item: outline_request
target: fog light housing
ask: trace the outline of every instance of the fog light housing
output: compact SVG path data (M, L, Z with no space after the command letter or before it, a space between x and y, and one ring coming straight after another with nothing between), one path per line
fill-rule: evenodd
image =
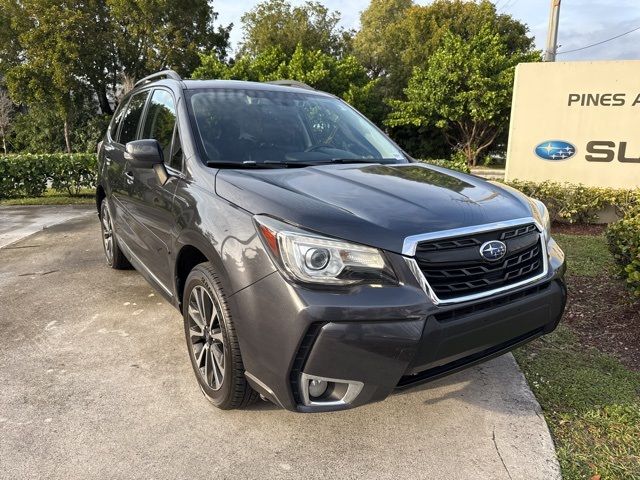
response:
M327 390L329 385L327 381L314 379L315 380L310 380L308 388L309 392L309 398L318 398L322 396Z
M300 392L303 405L314 407L345 407L351 404L361 392L364 386L362 382L351 380L338 379L323 377L301 373L300 376Z

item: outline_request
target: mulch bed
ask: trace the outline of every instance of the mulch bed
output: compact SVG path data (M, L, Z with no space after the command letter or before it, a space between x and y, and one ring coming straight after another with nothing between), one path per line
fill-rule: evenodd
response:
M621 281L606 275L595 277L585 277L569 276L567 280L569 291L569 299L563 322L568 325L578 338L585 344L613 356L630 369L640 371L640 299L634 300Z
M597 236L603 233L606 227L606 224L572 224L556 222L553 222L552 229L553 233L569 234L574 235L593 235Z

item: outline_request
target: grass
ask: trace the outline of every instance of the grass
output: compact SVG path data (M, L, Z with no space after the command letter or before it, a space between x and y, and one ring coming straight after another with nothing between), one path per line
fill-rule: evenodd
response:
M542 408L554 438L564 479L640 480L640 373L629 370L613 358L594 349L583 346L569 328L561 325L557 331L517 350L514 354ZM566 252L571 275L594 276L612 274L613 264L603 236L589 236L555 235L556 239Z
M90 189L84 189L76 196L70 196L67 192L48 189L42 197L29 197L6 199L0 199L0 206L31 205L64 205L87 204L93 204L95 201L95 192Z
M615 271L615 266L614 261L610 253L604 236L582 235L553 234L554 239L557 241L565 252L570 275L579 276L593 277L604 274L610 274Z
M640 374L628 370L615 360L593 349L585 349L576 340L567 328L561 326L556 332L516 351L515 355L543 409L555 441L564 480L589 479L599 474L604 479L632 480L640 478Z

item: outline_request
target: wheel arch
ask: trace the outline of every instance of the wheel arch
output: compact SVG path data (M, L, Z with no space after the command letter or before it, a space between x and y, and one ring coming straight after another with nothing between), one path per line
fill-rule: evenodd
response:
M204 262L210 262L222 282L223 286L229 288L228 275L223 263L215 249L207 245L207 241L194 234L189 234L180 238L175 259L174 274L174 285L176 296L176 305L182 312L184 290L187 278L192 269L197 265Z
M95 196L96 208L98 212L98 215L101 215L101 206L102 202L106 197L106 192L102 185L97 185Z

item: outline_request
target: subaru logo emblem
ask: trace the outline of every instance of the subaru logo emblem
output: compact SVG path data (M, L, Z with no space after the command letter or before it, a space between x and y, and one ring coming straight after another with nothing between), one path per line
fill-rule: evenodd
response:
M555 140L543 142L535 147L535 152L538 157L545 160L554 161L560 161L572 158L576 153L576 149L574 145L565 141Z
M481 256L486 260L491 261L497 261L503 258L507 252L507 248L505 244L500 241L495 240L486 242L481 246L479 251Z

